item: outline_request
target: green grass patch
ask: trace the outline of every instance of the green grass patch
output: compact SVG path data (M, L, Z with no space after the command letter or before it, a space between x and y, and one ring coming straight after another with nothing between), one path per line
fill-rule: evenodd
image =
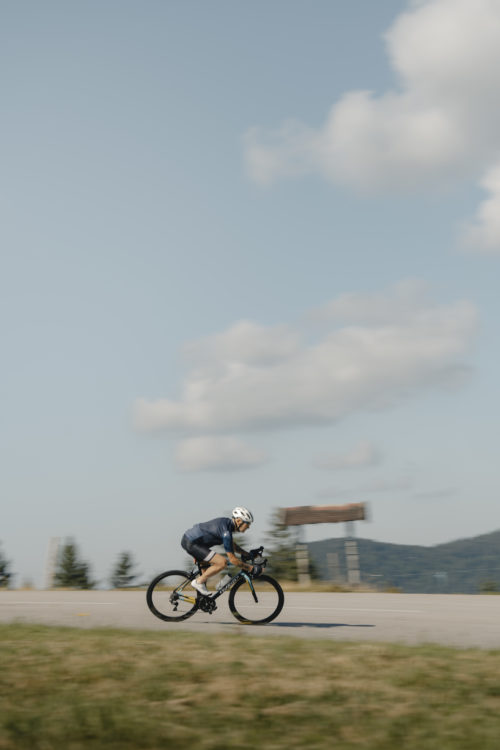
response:
M458 650L436 646L410 646L294 639L287 637L246 637L242 634L206 636L182 631L165 633L110 630L83 630L24 625L0 626L0 750L129 750L194 747L198 750L282 750L300 749L440 750L498 750L500 740L500 651Z

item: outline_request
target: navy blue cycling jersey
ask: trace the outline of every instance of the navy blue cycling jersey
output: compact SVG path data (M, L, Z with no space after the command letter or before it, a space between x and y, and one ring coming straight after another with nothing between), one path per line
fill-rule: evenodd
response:
M198 541L210 547L214 545L219 545L223 544L226 552L234 552L232 535L235 530L234 522L231 518L221 517L204 522L195 525L184 533L187 539L193 542Z

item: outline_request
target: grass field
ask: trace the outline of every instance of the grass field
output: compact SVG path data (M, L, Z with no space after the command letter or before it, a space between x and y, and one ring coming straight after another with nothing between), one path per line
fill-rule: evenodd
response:
M462 650L433 646L417 647L347 643L274 637L206 636L185 632L167 633L103 630L92 631L24 625L0 626L0 750L122 750L155 749L232 750L331 749L366 748L372 750L499 750L500 744L500 651Z

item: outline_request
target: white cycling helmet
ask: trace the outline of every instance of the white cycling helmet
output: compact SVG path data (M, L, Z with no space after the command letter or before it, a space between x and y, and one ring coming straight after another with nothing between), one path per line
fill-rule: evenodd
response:
M238 518L245 522L249 524L253 523L253 514L247 508L241 507L235 507L232 512L232 518Z

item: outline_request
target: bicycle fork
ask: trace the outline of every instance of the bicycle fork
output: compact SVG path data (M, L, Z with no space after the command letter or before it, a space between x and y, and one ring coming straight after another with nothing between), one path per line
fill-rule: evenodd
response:
M246 580L250 588L255 603L258 603L258 599L257 596L253 583L252 579L244 572L243 571L243 576Z

